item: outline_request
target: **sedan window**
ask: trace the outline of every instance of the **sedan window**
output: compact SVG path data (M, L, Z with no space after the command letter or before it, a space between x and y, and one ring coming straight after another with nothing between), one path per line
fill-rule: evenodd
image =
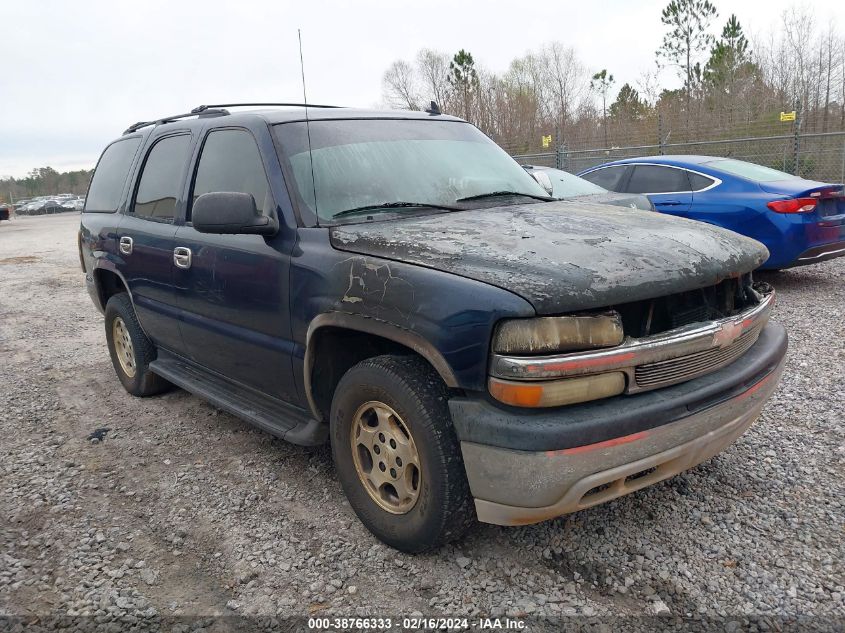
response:
M634 170L626 191L632 193L662 193L685 192L691 191L687 171L679 169L654 165L637 165Z
M783 180L796 179L797 176L756 164L734 159L719 159L705 163L703 163L714 169L721 170L734 175L754 181L763 182L769 182Z
M625 166L613 166L596 170L580 176L598 186L611 191L619 191L619 185L627 167Z
M690 180L691 190L695 192L700 191L709 187L714 184L715 180L703 175L691 172L688 172L688 176Z

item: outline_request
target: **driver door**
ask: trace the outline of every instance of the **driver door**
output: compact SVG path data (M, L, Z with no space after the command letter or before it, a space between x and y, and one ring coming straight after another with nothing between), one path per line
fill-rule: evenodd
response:
M276 212L261 154L251 131L243 128L216 128L207 133L198 159L185 222L176 232L174 282L179 294L180 327L185 345L192 360L207 369L271 396L290 402L297 399L291 364L292 349L288 294L289 259L294 233L284 225L276 236L207 234L196 231L190 223L191 206L198 196L212 192L239 192L252 194L258 209L268 215Z

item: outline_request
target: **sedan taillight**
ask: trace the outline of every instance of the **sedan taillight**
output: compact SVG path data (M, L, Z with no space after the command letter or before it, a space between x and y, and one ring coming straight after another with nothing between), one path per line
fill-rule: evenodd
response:
M817 198L802 197L789 199L775 200L767 203L767 207L772 210L779 213L805 213L813 211L816 207L818 202Z

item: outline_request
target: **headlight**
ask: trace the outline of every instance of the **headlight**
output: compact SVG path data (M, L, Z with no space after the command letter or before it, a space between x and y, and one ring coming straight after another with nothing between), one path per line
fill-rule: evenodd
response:
M515 354L539 354L582 350L616 346L622 343L624 336L621 318L615 311L601 314L505 320L499 324L493 339L493 349L494 353Z
M623 393L626 384L624 372L609 372L597 375L537 382L509 381L493 377L489 378L489 390L492 396L501 402L512 406L536 408L553 407L583 402L610 397Z

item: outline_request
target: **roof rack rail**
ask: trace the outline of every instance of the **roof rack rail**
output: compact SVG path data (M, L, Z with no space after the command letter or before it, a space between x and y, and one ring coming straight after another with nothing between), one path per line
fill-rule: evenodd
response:
M253 103L240 103L205 105L201 105L192 109L189 113L187 113L164 117L148 121L141 121L129 126L123 133L124 135L132 133L138 130L151 125L157 125L172 122L181 119L195 116L200 117L207 117L224 116L230 114L225 108L247 106L253 107L276 106L323 108L339 108L343 106L325 105L319 104L264 102L257 102Z
M193 113L198 113L203 112L209 109L234 107L249 106L253 107L274 106L302 107L319 108L340 108L341 106L306 103L291 103L269 102L256 102L254 103L237 103L206 105L202 105L197 107L192 110Z
M202 107L201 110L195 108L192 112L164 117L148 121L143 121L130 125L123 133L124 135L132 133L138 130L151 125L158 125L175 121L183 118L194 117L202 118L209 117L225 116L230 113L223 108L211 107Z

